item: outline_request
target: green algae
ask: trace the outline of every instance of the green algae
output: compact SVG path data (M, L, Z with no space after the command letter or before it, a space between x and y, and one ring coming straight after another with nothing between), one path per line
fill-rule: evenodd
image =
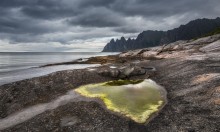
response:
M82 95L86 97L94 98L98 98L102 100L107 108L108 109L114 112L116 112L130 118L136 122L139 123L145 123L149 121L153 116L155 114L166 104L166 92L162 87L158 85L153 81L149 79L145 79L147 80L123 80L113 81L95 84L93 84L82 86L74 90L77 92Z
M115 81L110 81L105 83L105 86L118 86L132 84L137 84L143 82L143 80L113 80Z

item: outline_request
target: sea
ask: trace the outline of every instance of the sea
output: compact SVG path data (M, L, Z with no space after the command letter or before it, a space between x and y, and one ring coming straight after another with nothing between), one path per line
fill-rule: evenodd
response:
M80 64L66 65L52 66L40 68L39 66L42 66L48 64L64 62L73 61L82 58L87 58L97 56L103 56L116 54L118 53L102 52L0 52L0 86L4 84L5 84L18 81L35 77L43 76L54 72L59 71L75 69L81 69L91 67L98 66L98 64Z

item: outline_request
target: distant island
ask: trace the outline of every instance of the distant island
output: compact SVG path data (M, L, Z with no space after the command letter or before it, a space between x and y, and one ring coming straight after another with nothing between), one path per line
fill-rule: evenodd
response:
M104 47L103 52L120 52L137 49L152 47L164 44L166 44L180 40L187 40L194 39L198 38L215 34L220 32L220 19L219 17L215 19L206 19L206 18L194 20L185 25L181 25L180 27L170 30L166 31L154 31L150 30L144 31L138 35L136 39L134 39L128 38L127 40L123 37L120 39L115 40L113 39Z

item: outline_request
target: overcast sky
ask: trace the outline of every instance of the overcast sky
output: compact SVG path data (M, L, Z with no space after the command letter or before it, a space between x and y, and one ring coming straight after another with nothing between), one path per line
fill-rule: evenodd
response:
M136 35L144 30L168 30L177 27L182 24L185 24L192 20L199 18L215 18L220 16L220 0L0 0L0 51L61 51L101 51L105 44L112 38L120 38L121 36L130 37L135 37Z

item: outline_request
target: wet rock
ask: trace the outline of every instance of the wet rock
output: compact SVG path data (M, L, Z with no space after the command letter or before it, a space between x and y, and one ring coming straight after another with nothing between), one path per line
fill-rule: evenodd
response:
M149 77L154 77L155 76L157 71L155 67L141 67L141 70L144 70L146 75L147 75L149 79Z
M134 66L130 64L131 65L122 66L124 67L119 68L120 73L119 78L123 79L124 78L129 78L134 71L135 70L135 66Z
M120 73L119 74L119 70L110 68L111 69L110 72L110 76L113 77L118 77Z
M88 61L88 58L79 58L81 59L77 59L76 62L84 62Z
M114 68L107 67L107 68L100 70L98 70L98 74L102 75L103 76L107 76L111 77L116 78L118 77L120 73L119 74L120 71L118 69Z
M134 64L129 64L129 65L114 67L110 66L109 68L109 66L104 68L97 71L98 74L104 76L115 78L122 79L128 78L133 76L137 76L144 75L147 73L150 75L151 75L157 71L155 70L150 70L144 67L135 66Z
M143 68L138 66L135 66L134 69L130 74L131 76L135 76L142 75L146 74L146 69Z

